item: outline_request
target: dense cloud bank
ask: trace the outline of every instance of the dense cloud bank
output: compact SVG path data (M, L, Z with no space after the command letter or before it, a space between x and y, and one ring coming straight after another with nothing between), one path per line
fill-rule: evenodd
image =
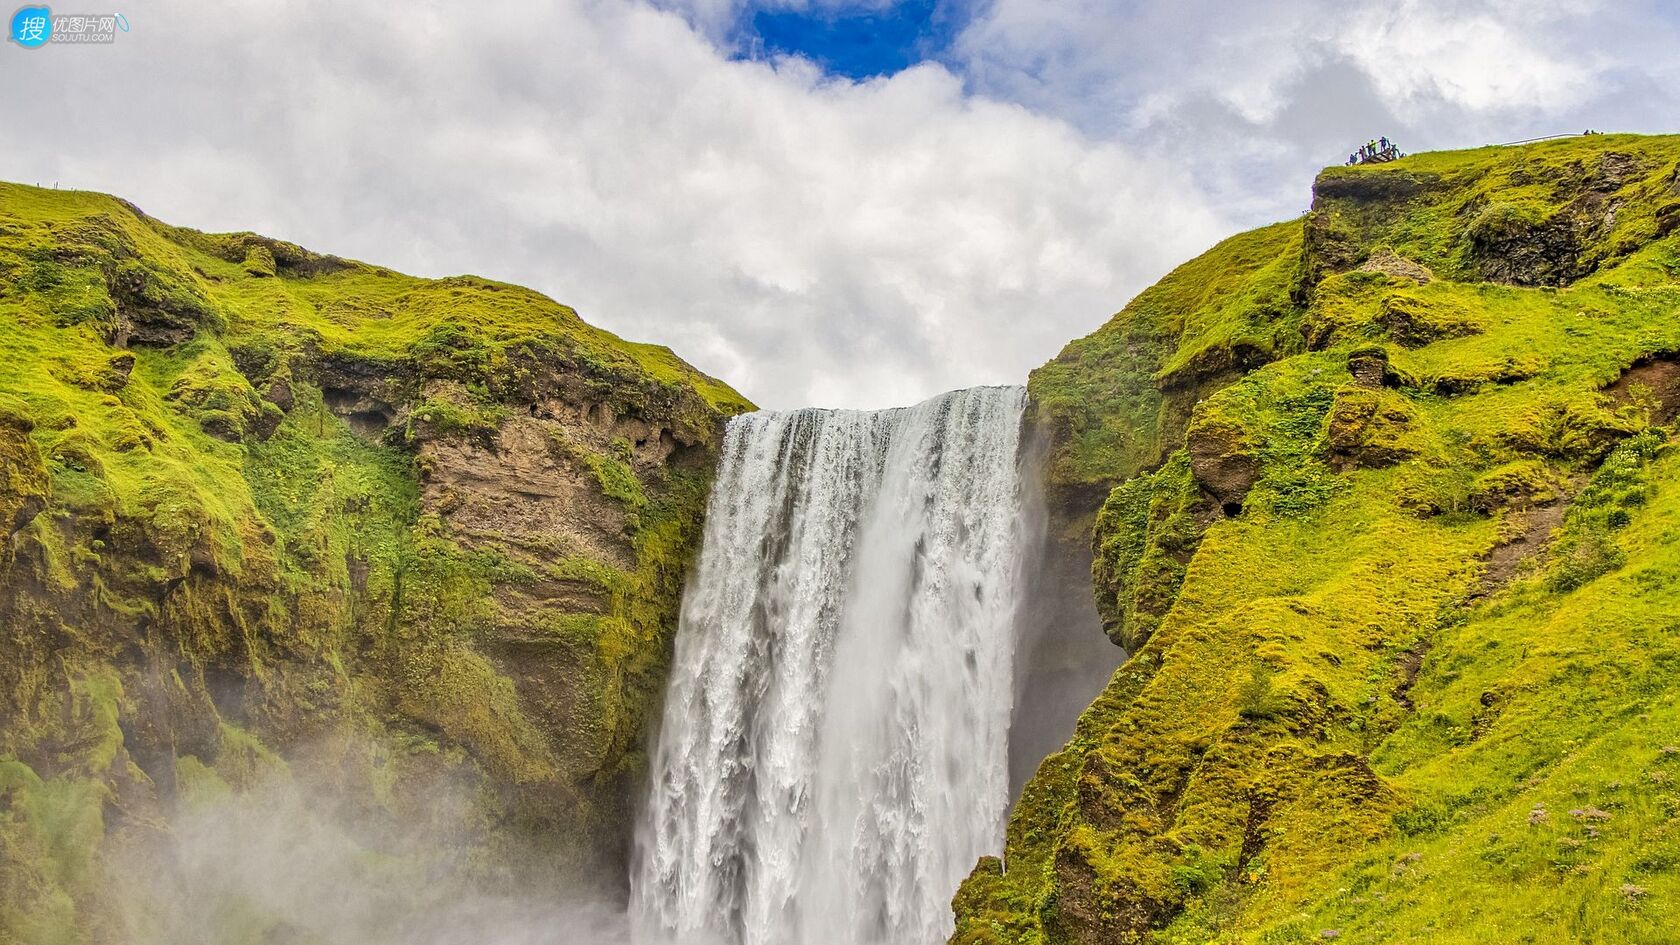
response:
M287 6L156 4L109 48L13 50L0 60L11 118L0 125L0 177L121 193L161 217L209 229L250 229L433 276L466 270L535 287L577 307L590 320L632 337L663 342L764 405L884 406L975 383L1015 382L1180 260L1241 226L1294 212L1312 172L1372 134L1388 133L1409 148L1467 145L1590 125L1619 128L1673 112L1675 70L1673 17L1655 6L1532 2L1199 4L1018 0L953 5L962 27L931 62L863 84L827 76L802 59L741 60L725 25L753 7L849 7L831 0L643 2L575 0L535 12L514 3L413 5L401 13L307 0Z

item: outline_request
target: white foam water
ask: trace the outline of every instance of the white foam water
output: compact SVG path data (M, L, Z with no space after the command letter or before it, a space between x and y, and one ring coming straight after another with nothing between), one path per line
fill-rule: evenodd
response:
M1000 386L952 392L913 407L876 412L811 410L749 413L730 422L708 509L701 559L685 596L669 686L632 868L631 913L638 941L704 942L725 945L934 945L951 933L950 897L979 856L1000 851L1008 796L1008 732L1012 699L1013 623L1021 587L1022 489L1016 460L1025 390Z

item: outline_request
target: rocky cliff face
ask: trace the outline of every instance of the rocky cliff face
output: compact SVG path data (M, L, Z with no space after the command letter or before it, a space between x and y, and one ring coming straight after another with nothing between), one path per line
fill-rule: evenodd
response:
M0 660L0 940L122 940L107 868L116 851L168 835L173 815L194 796L277 778L322 785L351 822L428 823L446 796L470 834L438 869L474 881L510 882L513 869L618 877L646 725L665 665L684 568L695 550L720 422L747 402L662 349L620 341L535 292L471 277L426 281L247 234L211 235L166 226L109 197L1 185L0 198ZM254 912L226 939L263 932L267 918Z
M1486 942L1522 935L1576 941L1663 942L1680 911L1680 748L1680 638L1672 633L1680 457L1671 450L1676 397L1670 380L1680 337L1680 139L1596 136L1527 147L1419 155L1389 165L1325 170L1306 218L1236 236L1176 271L1032 376L1036 422L1054 433L1048 480L1063 522L1088 523L1097 605L1108 633L1133 653L1082 718L1072 741L1041 764L1012 814L1005 859L982 861L956 897L957 943L1267 942Z

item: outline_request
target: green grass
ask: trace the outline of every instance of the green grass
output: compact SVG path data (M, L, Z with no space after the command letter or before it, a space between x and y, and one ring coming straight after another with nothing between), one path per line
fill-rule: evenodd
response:
M1557 941L1651 943L1671 941L1680 887L1680 746L1675 745L1680 728L1680 637L1675 634L1677 556L1671 526L1680 510L1680 458L1665 447L1662 458L1640 471L1638 491L1626 492L1628 472L1618 471L1612 508L1625 508L1621 496L1638 495L1624 526L1613 530L1614 559L1559 581L1578 564L1568 550L1587 530L1601 528L1601 508L1577 505L1549 565L1495 599L1467 611L1440 632L1412 695L1420 708L1372 752L1372 764L1405 800L1391 832L1340 865L1298 904L1308 918L1274 918L1260 925L1276 940L1290 940L1279 930L1336 928L1351 942ZM1596 482L1581 502L1599 503L1593 492L1610 484Z
M984 863L957 897L959 943L1656 942L1680 923L1675 671L1672 576L1679 465L1648 392L1614 399L1602 391L1635 362L1680 351L1680 138L1599 135L1532 146L1420 155L1387 165L1324 171L1311 215L1229 239L1176 271L1034 375L1029 388L1054 437L1052 480L1072 502L1088 488L1109 495L1094 523L1095 591L1109 629L1134 649L1062 751L1046 760L1012 813L1004 872ZM1531 505L1570 502L1555 541L1485 585L1488 556L1525 532ZM1197 443L1253 472L1240 501L1221 510L1198 485Z
M1185 419L1180 397L1162 390L1163 379L1194 392L1208 377L1263 361L1279 345L1289 346L1286 324L1290 309L1287 277L1300 244L1300 227L1292 224L1278 224L1228 239L1209 253L1182 266L1142 294L1098 332L1069 344L1057 358L1033 373L1029 387L1038 417L1054 432L1056 448L1051 459L1050 482L1057 486L1115 483L1159 463L1170 449L1171 436L1182 433Z

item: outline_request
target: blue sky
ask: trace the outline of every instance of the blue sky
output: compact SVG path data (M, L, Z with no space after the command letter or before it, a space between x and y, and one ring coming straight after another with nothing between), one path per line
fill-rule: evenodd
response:
M736 26L737 55L748 57L802 56L821 66L827 73L852 79L864 79L893 74L922 61L939 60L959 33L966 20L962 6L936 0L907 0L882 8L871 3L795 9L749 5L741 10Z
M1314 175L1372 136L1387 135L1408 151L1475 146L1567 131L1680 131L1680 5L1670 0L598 0L552 2L413 0L398 18L373 0L242 0L206 16L193 0L152 0L112 46L94 49L0 47L0 178L119 193L165 221L208 230L251 230L427 276L470 272L534 287L620 335L663 344L767 406L886 407L973 384L1016 383L1164 273L1226 235L1304 211Z

